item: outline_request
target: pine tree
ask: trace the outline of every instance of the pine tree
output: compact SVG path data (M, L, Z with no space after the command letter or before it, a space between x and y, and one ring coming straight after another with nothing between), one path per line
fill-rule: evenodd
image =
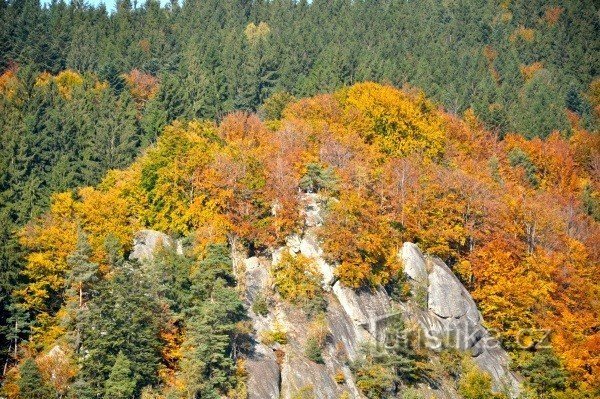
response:
M105 394L105 382L109 377L120 351L129 359L131 372L136 383L134 394L138 394L141 387L155 383L158 365L160 360L159 319L161 314L147 278L137 265L124 261L121 266L114 269L112 278L98 286L99 294L87 303L89 310L84 313L81 324L82 343L80 351L81 355L80 360L81 366L79 386L85 391L92 392L98 397Z

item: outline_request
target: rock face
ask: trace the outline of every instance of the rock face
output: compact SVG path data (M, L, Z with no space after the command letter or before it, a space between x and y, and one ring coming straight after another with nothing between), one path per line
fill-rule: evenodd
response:
M166 248L174 248L181 255L183 252L181 241L175 241L165 233L153 230L141 230L135 234L134 239L133 251L131 253L129 259L142 261L152 259L154 253L159 247Z
M420 309L414 306L404 306L404 313L406 317L419 323L426 335L431 338L428 342L430 349L439 350L445 345L452 345L458 349L470 351L477 365L492 376L495 389L504 391L508 390L515 398L519 392L519 382L509 368L509 359L507 354L491 336L482 325L482 318L473 299L466 289L452 272L441 260L424 256L415 244L405 242L400 255L404 262L406 272L413 285L413 290L427 289L427 309Z
M284 247L274 250L270 256L247 257L235 251L231 255L253 329L251 350L246 354L246 369L248 373L248 390L250 399L291 399L295 397L312 397L321 399L364 398L358 389L348 363L358 358L360 347L365 343L383 343L386 338L386 322L398 314L418 327L423 335L425 344L434 352L449 346L470 352L477 366L492 376L495 389L510 392L514 398L519 394L519 382L509 369L509 360L506 353L482 326L482 317L469 293L454 274L441 260L425 256L415 244L405 242L399 254L412 291L411 299L403 303L394 302L383 288L356 290L344 286L335 279L334 267L325 260L316 232L322 221L318 195L305 194L305 225L301 234L289 237ZM302 310L286 303L273 294L269 272L273 264L279 261L284 251L305 256L314 260L323 277L322 283L328 305L325 315L327 335L322 353L323 361L318 363L308 358L305 350L311 323ZM143 230L136 234L130 259L151 260L157 248L170 248L182 254L182 243L159 231ZM425 397L444 399L460 398L450 382L439 381L431 386L424 384L420 388ZM276 326L286 332L287 342L275 343L265 340L266 334L271 333ZM259 298L267 298L268 315L255 314L251 306Z
M319 399L362 398L347 363L357 358L361 344L367 342L383 342L385 335L385 321L391 316L401 313L405 319L414 321L425 334L430 350L439 350L450 342L458 348L470 351L477 365L491 374L496 389L508 389L516 398L519 388L518 381L508 368L508 355L494 341L482 326L482 318L471 296L449 268L438 259L425 257L415 244L405 242L399 254L415 298L421 296L420 302L413 299L401 304L393 302L382 286L372 290L354 290L344 286L334 278L334 267L325 260L317 238L316 230L322 222L318 195L307 193L304 197L306 222L302 234L290 237L285 246L274 251L272 256L245 258L240 254L233 254L243 266L244 295L254 329L254 347L247 360L249 398L253 399L274 398L290 399L302 393ZM272 297L266 317L254 314L252 304L257 297L271 291L269 271L273 263L279 260L283 251L302 254L314 260L321 272L328 305L326 316L328 335L322 355L324 361L318 364L306 357L304 349L310 322L301 310ZM287 332L287 344L263 344L263 337L277 323ZM453 388L442 387L426 388L426 397L458 398Z

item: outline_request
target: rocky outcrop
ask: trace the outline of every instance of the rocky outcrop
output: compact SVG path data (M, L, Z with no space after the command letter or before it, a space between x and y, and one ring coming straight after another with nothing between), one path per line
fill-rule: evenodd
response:
M254 348L247 362L249 394L252 399L281 397L288 399L301 392L308 393L316 398L333 399L344 395L348 398L362 398L347 363L358 356L360 346L366 342L381 342L385 339L386 321L399 313L419 326L431 351L438 351L450 345L470 352L478 366L492 375L496 389L508 389L515 397L519 386L518 381L508 368L508 356L496 343L482 325L482 318L473 299L451 270L439 259L424 256L415 244L405 242L399 254L413 291L413 298L404 303L395 303L381 286L374 289L354 290L344 286L334 277L334 267L325 260L317 236L317 229L322 222L318 195L308 193L304 197L306 222L302 233L288 238L285 246L274 251L271 257L240 259L243 264L244 294L254 328ZM304 351L309 323L301 310L273 298L269 304L269 314L265 317L252 313L252 303L258 296L271 290L268 271L273 263L278 262L283 251L302 254L314 260L323 276L323 284L328 301L326 316L329 332L323 354L323 363L316 363L307 358ZM280 323L287 332L288 341L285 345L273 344L267 345L261 342L261 334L273 327L274 323ZM428 396L440 398L456 398L457 394L450 385L442 382L436 387L422 387Z
M285 246L274 251L270 256L248 257L236 251L232 253L234 267L253 328L251 349L246 353L246 369L248 373L248 390L250 399L289 399L300 394L321 399L362 398L348 364L358 357L360 348L364 343L385 343L387 322L400 313L405 320L419 327L425 343L434 353L450 346L470 352L476 364L491 375L496 389L509 391L515 398L519 391L519 382L509 369L509 357L482 325L482 317L469 293L450 269L439 259L425 256L415 244L405 242L398 256L402 263L412 291L411 299L403 303L394 302L382 287L356 290L343 286L335 277L334 266L328 263L319 244L317 230L322 222L318 195L308 194L304 196L306 223L301 234L289 237ZM328 304L325 316L328 332L322 354L323 362L317 363L307 357L305 350L311 322L302 310L280 300L273 292L269 272L273 264L278 262L284 251L305 256L314 260L323 277L322 284ZM181 243L158 231L142 230L136 234L130 258L142 261L151 260L158 248L168 248L183 253ZM419 387L428 396L442 399L458 397L451 383L440 381L436 383ZM272 331L275 325L280 326L287 334L287 343L263 342L266 334ZM258 298L267 299L268 315L255 314L252 306Z
M153 230L141 230L135 234L134 238L133 249L129 257L130 259L142 261L151 259L157 248L174 248L178 253L182 253L181 245L180 242L176 242L170 237L164 233Z
M495 389L503 391L507 390L517 397L519 390L519 383L515 375L510 371L508 355L482 325L482 318L472 297L456 276L452 272L441 260L424 256L415 244L405 243L400 254L405 266L405 270L413 286L413 291L427 288L426 309L422 309L418 306L404 306L403 311L406 317L415 321L419 324L428 338L427 343L431 350L439 350L449 346L462 350L470 351L477 365L492 376Z

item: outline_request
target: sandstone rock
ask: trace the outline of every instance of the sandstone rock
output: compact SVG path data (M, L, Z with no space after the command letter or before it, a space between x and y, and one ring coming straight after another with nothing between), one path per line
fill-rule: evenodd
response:
M473 299L467 290L449 268L440 259L424 257L416 245L405 243L402 250L402 257L404 261L405 271L415 281L428 281L427 289L428 295L427 309L422 309L415 304L408 304L404 306L405 317L414 320L419 323L425 334L427 346L434 350L440 350L445 346L451 345L458 349L470 351L477 365L492 376L495 389L501 391L508 389L514 398L519 394L519 383L514 374L510 371L508 355L489 334L482 324L482 318ZM422 276L427 270L431 270L426 280Z
M442 266L435 264L429 277L428 296L428 309L443 318L459 318L465 315L469 309L470 304L465 297L465 293L462 285L454 275L447 272Z
M383 288L355 290L344 286L334 278L334 267L325 261L317 236L317 229L321 222L319 195L307 193L304 197L306 219L304 229L299 235L290 237L284 247L274 250L271 258L249 258L243 260L246 304L249 308L258 294L269 289L269 270L272 264L279 261L284 251L299 253L314 260L323 275L323 287L332 290L327 294L328 306L325 316L330 331L322 353L324 364L317 364L306 357L304 350L310 323L299 308L276 300L267 317L258 316L249 311L255 332L254 350L247 362L250 398L291 398L303 389L310 390L315 398L339 398L345 391L350 398L364 399L355 384L348 362L356 359L361 345L368 342L384 342L387 321L400 310L406 320L414 322L425 334L425 341L431 349L440 350L450 345L470 352L478 366L492 375L495 389L500 390L507 388L514 398L519 394L519 382L509 369L509 360L505 350L492 344L492 338L482 325L482 318L472 297L448 267L438 259L424 256L416 244L405 243L399 253L413 290L427 291L427 304L419 303L413 299L403 303L394 303ZM270 328L275 320L280 321L288 332L288 343L281 346L279 362L273 351L277 346L268 347L259 342L260 332ZM420 389L427 397L444 398L458 398L453 381L441 381L421 384ZM340 384L334 380L337 373L343 373L345 381Z
M291 399L300 392L310 392L315 398L332 399L337 399L339 396L338 387L333 378L334 374L325 364L318 364L311 361L302 354L288 352L282 366L282 385L281 387L282 397L286 399Z
M450 269L440 259L434 258L430 260L432 270L429 276L428 297L428 308L437 315L443 318L459 318L466 317L470 323L480 325L482 318L476 304L470 294Z
M321 208L319 202L321 198L318 194L312 193L306 193L303 198L305 205L304 215L305 217L305 225L308 227L313 227L320 226L323 221L321 214Z
M297 253L301 251L301 240L299 236L295 234L286 239L286 245L293 253Z
M300 253L305 256L314 260L323 278L323 287L328 291L335 281L334 270L325 260L322 256L322 251L318 243L316 236L312 230L308 230L301 239L300 248Z

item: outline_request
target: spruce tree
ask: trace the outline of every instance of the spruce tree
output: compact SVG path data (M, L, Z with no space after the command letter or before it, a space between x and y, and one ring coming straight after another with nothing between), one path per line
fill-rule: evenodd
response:
M131 367L131 363L121 350L116 358L108 379L105 384L104 397L106 399L127 399L132 398L136 387L136 382L133 377Z
M83 307L85 299L89 297L87 290L94 282L98 281L98 264L91 262L90 258L92 254L92 250L85 233L81 229L78 233L78 238L76 250L67 257L67 263L70 269L68 280L73 289L77 291L79 308Z
M23 362L19 368L20 373L20 377L18 381L19 395L20 399L53 399L57 396L52 388L45 382L37 365L33 359L29 358Z

